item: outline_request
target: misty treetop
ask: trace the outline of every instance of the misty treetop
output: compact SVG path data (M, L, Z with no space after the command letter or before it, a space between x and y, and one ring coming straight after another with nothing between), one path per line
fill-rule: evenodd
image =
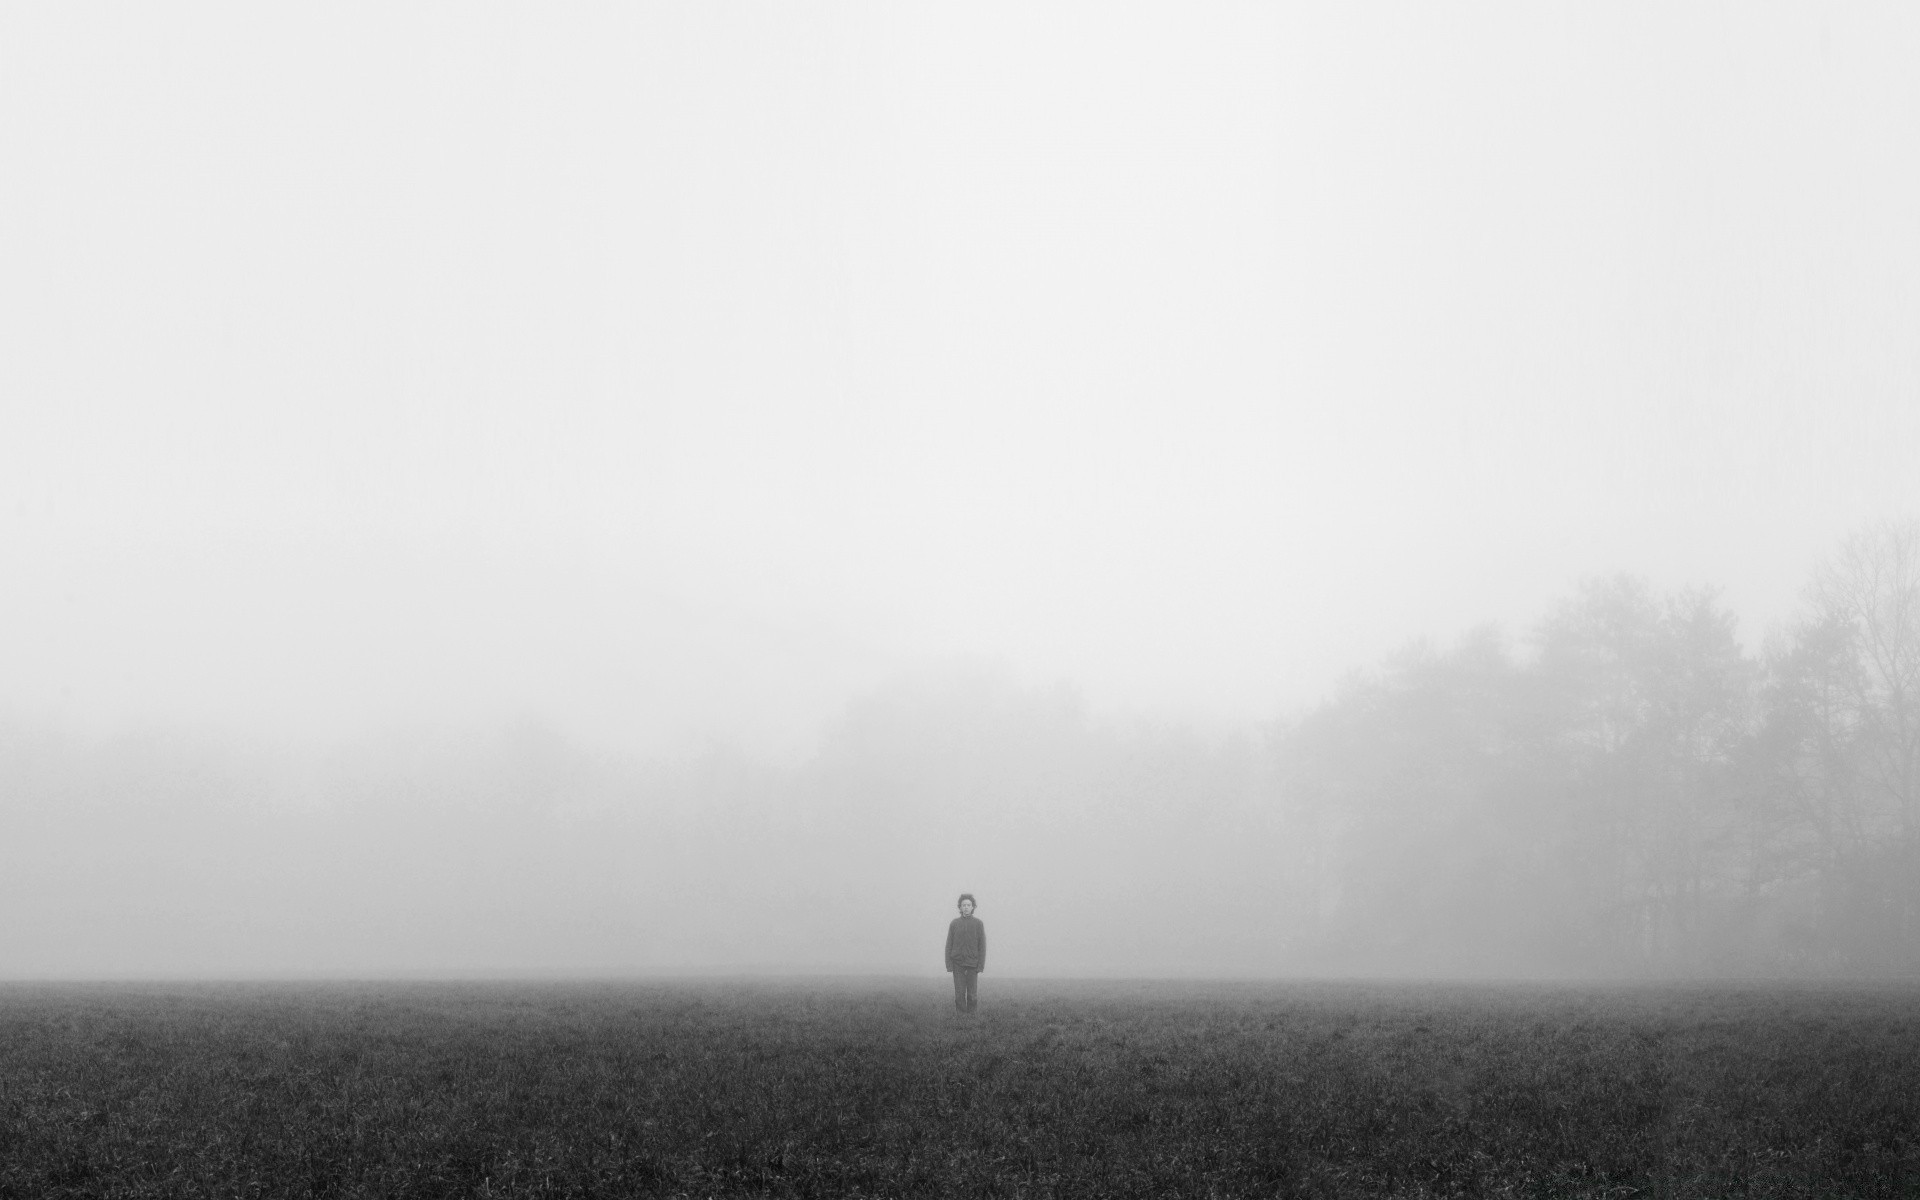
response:
M908 676L849 705L806 760L785 766L722 750L671 763L596 755L539 726L468 738L391 737L309 757L165 737L81 738L20 721L0 726L0 970L12 975L756 968L938 972L937 940L958 889L994 896L997 966L1008 975L1373 973L1461 976L1912 973L1920 960L1920 522L1862 531L1814 570L1802 615L1750 654L1711 590L1660 595L1632 576L1589 581L1517 638L1475 629L1447 648L1413 645L1295 719L1235 732L1096 716L1070 687L1026 688L988 670Z

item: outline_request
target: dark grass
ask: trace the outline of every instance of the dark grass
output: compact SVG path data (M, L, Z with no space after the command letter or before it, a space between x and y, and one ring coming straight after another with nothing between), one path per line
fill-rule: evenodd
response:
M945 981L762 981L753 983L0 986L0 1196L939 1195L1920 1196L1920 991L1912 988L1593 988L1019 983L984 977L978 1015L954 1015Z

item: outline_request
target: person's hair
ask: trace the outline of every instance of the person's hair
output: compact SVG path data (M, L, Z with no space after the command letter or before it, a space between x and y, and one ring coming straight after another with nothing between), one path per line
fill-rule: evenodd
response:
M971 893L962 893L956 903L956 908L960 903L973 902L977 909L977 902Z

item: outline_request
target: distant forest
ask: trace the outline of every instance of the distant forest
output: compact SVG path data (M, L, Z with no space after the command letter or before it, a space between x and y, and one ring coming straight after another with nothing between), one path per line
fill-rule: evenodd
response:
M1882 525L1854 536L1812 574L1800 620L1769 638L1758 658L1742 652L1730 616L1707 590L1655 597L1641 581L1622 577L1590 583L1541 622L1518 657L1491 632L1471 635L1450 651L1411 650L1276 737L1277 799L1300 838L1292 865L1316 916L1306 934L1319 951L1369 961L1406 951L1439 965L1451 959L1488 971L1605 967L1634 972L1909 974L1920 968L1920 522ZM1407 940L1403 948L1381 943L1382 930Z
M805 762L783 767L725 749L669 763L597 755L536 726L457 739L396 736L313 756L152 734L90 740L18 721L0 724L0 973L725 969L748 966L938 971L938 939L957 890L976 891L994 943L989 973L1458 976L1883 975L1920 973L1920 522L1863 530L1812 571L1801 616L1750 655L1711 590L1660 595L1630 576L1588 582L1518 639L1476 630L1449 647L1412 646L1296 718L1230 733L1092 716L1072 688L1025 688L990 672L906 677L849 705Z

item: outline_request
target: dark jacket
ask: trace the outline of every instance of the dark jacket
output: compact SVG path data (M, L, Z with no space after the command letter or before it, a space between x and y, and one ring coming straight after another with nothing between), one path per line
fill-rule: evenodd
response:
M946 971L951 972L960 969L984 971L986 943L983 922L972 916L959 916L950 923L945 950Z

